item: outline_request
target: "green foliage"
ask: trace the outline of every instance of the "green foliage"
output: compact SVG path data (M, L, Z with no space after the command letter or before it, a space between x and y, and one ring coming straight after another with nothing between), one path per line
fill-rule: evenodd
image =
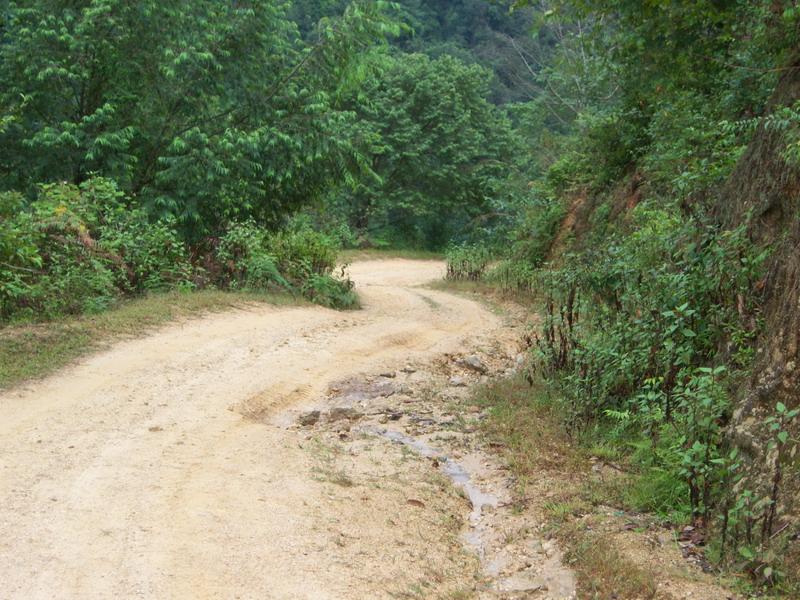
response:
M561 390L565 425L572 430L592 430L602 437L628 443L636 450L630 456L643 475L627 492L627 501L637 508L655 511L671 519L692 517L712 526L740 467L724 433L732 412L731 396L741 374L752 364L754 338L759 332L758 297L754 294L767 254L748 240L745 226L729 231L682 218L680 213L647 201L632 211L628 222L596 235L579 253L568 257L563 267L536 273L534 287L544 291L545 321L537 344L536 367Z
M344 268L340 277L333 276L337 258L337 245L330 238L311 229L307 221L297 220L284 229L276 233L271 233L259 228L253 222L233 223L219 241L215 257L219 264L219 284L225 287L261 291L266 291L282 289L299 294L316 303L337 308L351 308L358 305L352 282L344 275Z
M512 234L512 243L508 254L513 265L525 265L529 268L539 268L547 258L557 234L566 214L562 201L556 200L546 200L537 202L531 201L521 215ZM510 267L518 270L520 267Z
M469 64L479 64L493 73L489 94L492 101L497 104L528 100L536 91L535 82L530 81L531 55L538 57L547 50L530 33L535 16L534 11L521 11L511 14L506 1L478 0L399 0L402 14L409 24L411 29L395 42L405 52L426 54L433 58L449 55Z
M308 223L300 221L268 237L268 246L275 256L281 272L286 273L290 279L298 281L308 279L313 275L322 276L327 276L331 274L336 266L337 250L335 242L328 237L313 230Z
M186 248L178 233L176 220L172 217L166 217L155 222L149 222L144 211L132 208L123 215L118 215L103 228L102 244L111 252L121 257L125 264L127 281L118 281L118 286L129 293L140 293L148 291L161 291L175 287L190 287L193 277L193 269L188 260Z
M343 274L340 278L335 277L312 274L302 289L304 296L314 302L331 308L344 309L354 309L360 306L358 298L354 291L355 287L352 281Z
M507 180L509 165L514 163L517 143L505 114L487 101L489 74L478 66L469 66L447 55L434 60L422 55L376 55L373 60L381 75L366 81L356 97L351 98L352 107L374 135L370 169L374 176L361 181L337 201L354 230L404 246L441 247L477 220L485 220L495 204L503 202L510 192Z
M573 257L563 269L542 274L540 284L557 305L571 304L571 310L562 319L560 311L554 311L551 324L555 331L565 328L570 340L580 333L581 344L568 347L571 362L581 374L578 384L591 380L590 396L614 406L616 399L629 396L633 380L643 382L650 377L663 377L668 394L673 391L677 371L713 359L726 340L740 340L746 347L755 333L756 303L736 306L730 299L751 296L767 253L755 249L747 239L744 228L724 232L680 219L677 213L644 204L635 209L630 227L611 235L604 242ZM547 362L563 366L553 353L561 354L561 349L544 344ZM730 356L748 358L744 349L729 347ZM574 314L585 315L586 326L569 318ZM625 375L629 367L636 370L632 377Z
M793 2L579 0L554 0L538 4L536 36L553 42L531 76L543 85L538 96L510 111L519 133L529 139L532 181L501 261L485 279L507 289L539 290L545 318L534 348L535 366L559 393L556 402L566 428L598 443L624 447L638 475L625 494L627 504L673 519L691 519L716 533L717 558L749 572L763 585L776 585L785 575L775 534L786 470L796 468L793 418L783 418L779 409L763 423L770 440L760 475L771 478L770 488L746 489L753 477L729 433L737 391L754 364L756 338L762 334L761 307L768 247L749 238L752 221L729 225L718 195L756 132L777 145L789 172L797 163L798 116L797 105L776 106L768 99L780 76L795 68L799 18ZM776 229L796 229L796 215L786 215Z
M491 268L484 278L489 283L498 287L504 291L513 293L517 292L528 293L532 292L534 284L537 278L537 265L522 260L506 259L499 262Z
M112 181L92 178L80 186L65 184L43 184L36 199L27 209L21 196L11 193L1 195L5 217L0 235L0 290L2 294L1 318L30 318L101 311L122 294L157 289L164 289L188 282L190 271L184 247L171 223L162 221L150 223L143 211L127 209L123 198Z
M29 320L103 311L120 297L173 289L186 289L208 283L210 277L220 286L265 292L283 290L298 293L316 302L334 307L351 307L357 304L352 283L344 277L333 278L338 246L329 238L313 231L308 223L296 222L280 232L272 233L249 222L233 224L219 241L213 255L197 258L205 268L192 265L174 217L151 220L143 209L129 207L129 201L110 180L95 178L76 186L68 184L41 185L36 200L28 206L21 194L0 193L0 320L23 319Z
M279 272L275 256L269 253L266 232L258 227L252 222L233 223L220 240L216 252L216 258L221 267L221 274L218 283L224 287L241 287L245 289L266 291L275 288L289 289L291 285Z
M281 0L253 0L245 2L84 0L66 3L53 0L5 3L0 19L0 183L0 319L30 319L101 310L123 295L214 284L260 290L287 289L333 306L356 303L350 282L330 279L335 263L335 244L305 228L273 233L298 208L308 206L369 171L374 136L343 102L371 71L363 68L370 49L402 31L398 22L388 15L398 7L383 1L363 0L319 6L298 29L298 9Z
M213 0L164 2L155 1L91 0L66 3L50 0L10 3L0 46L0 107L15 107L12 119L3 115L0 130L0 189L32 190L39 182L67 181L79 184L95 173L115 180L151 218L175 217L184 238L193 241L217 232L226 221L253 218L262 224L277 224L288 212L313 200L349 173L358 173L364 161L360 130L353 114L336 107L342 83L351 79L362 48L400 30L384 13L387 3L355 0L343 12L320 23L313 41L304 42L286 12L287 3L273 0L221 3Z
M630 430L615 432L613 439L616 442L624 440L630 452L629 458L635 473L630 484L623 489L623 502L635 510L654 513L667 522L682 523L691 519L693 507L690 502L690 490L686 478L680 475L681 463L680 438L675 429L662 428L659 435L655 440L651 437L638 438L630 436ZM625 428L630 428L630 412Z
M335 308L355 308L359 305L353 283L346 275L346 267L342 267L338 275L333 274L337 264L337 249L336 242L328 236L314 231L307 222L299 220L268 238L268 247L276 258L278 267L300 292L303 296L316 303Z
M446 254L447 266L447 272L446 279L453 281L477 281L482 278L491 259L491 255L488 249L482 246L474 246L462 245L449 248Z
M721 116L718 106L699 95L688 93L661 103L653 115L648 127L647 136L652 142L641 163L642 169L654 187L658 186L666 192L683 197L699 190L706 190L722 183L732 170L744 150L748 135L741 135L727 127L720 127Z

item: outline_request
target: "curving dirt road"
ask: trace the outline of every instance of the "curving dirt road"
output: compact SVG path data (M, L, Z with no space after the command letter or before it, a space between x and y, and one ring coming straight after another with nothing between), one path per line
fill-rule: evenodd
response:
M371 456L375 474L364 473L364 485L358 489L322 483L316 476L328 450L314 446L302 429L286 426L285 412L312 404L333 382L358 373L374 373L460 349L467 339L490 335L501 323L482 306L450 294L416 287L441 276L444 267L438 262L385 260L356 263L351 270L366 308L346 314L319 308L249 307L173 325L143 339L124 342L49 379L0 395L0 598L381 598L412 572L437 567L443 582L473 576L476 561L458 550L448 533L447 515L464 510L446 493L423 513L405 505L402 465L388 473L380 454Z

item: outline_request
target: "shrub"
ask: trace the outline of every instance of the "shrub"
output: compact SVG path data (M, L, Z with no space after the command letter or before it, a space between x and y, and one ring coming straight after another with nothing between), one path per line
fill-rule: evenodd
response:
M249 222L232 224L219 242L215 256L222 266L221 285L228 287L239 287L256 290L282 289L299 294L312 301L327 306L339 308L350 308L358 305L352 282L344 276L338 278L332 276L337 257L337 247L330 238L313 230L306 221L295 221L286 230L270 233Z
M276 265L276 258L269 254L266 248L266 232L250 221L231 224L223 237L219 241L216 251L216 258L221 266L221 278L218 283L224 287L233 288L241 287L267 291L270 287L285 288L291 287L287 281L281 277Z
M358 297L354 290L354 284L348 277L335 278L335 277L313 274L303 287L303 296L314 302L330 308L347 309L359 308Z
M149 220L144 210L130 208L128 201L112 180L94 178L78 186L62 183L41 185L35 200L29 203L19 193L0 193L0 320L50 318L60 315L102 311L121 296L193 286L204 269L192 266L175 219ZM209 271L212 282L224 288L259 290L287 290L328 306L349 307L357 304L352 283L345 277L332 277L337 257L337 245L332 239L314 231L306 221L296 220L284 231L270 233L251 222L233 223L219 240L210 240L204 251L197 247L194 255Z
M19 306L30 293L32 276L42 267L42 258L39 253L38 244L39 235L34 226L31 215L23 212L24 198L18 193L0 193L0 318L8 318Z
M514 240L511 247L510 255L514 262L528 267L537 268L541 266L547 258L557 234L560 226L567 214L561 201L555 201L542 200L533 202L524 215L514 233Z
M64 184L42 186L37 200L26 210L21 198L12 194L5 194L5 210L16 209L16 213L8 216L3 228L4 254L0 282L3 292L2 318L27 318L42 316L48 318L61 314L78 314L84 312L102 310L118 296L110 262L91 234L89 226L81 213L81 189Z
M187 285L192 275L185 248L176 231L174 222L165 220L149 222L144 211L129 209L113 181L96 177L78 186L63 183L42 185L36 199L28 205L19 194L7 193L0 195L0 208L3 218L0 228L0 318L49 318L62 314L77 314L103 310L122 295Z
M270 236L266 242L270 251L276 258L279 270L286 275L289 280L299 283L308 280L312 275L329 276L336 266L337 248L334 242L328 237L313 230L309 227L303 226L280 231Z
M447 266L447 279L454 281L477 281L483 278L491 258L490 253L487 248L481 245L463 245L461 246L454 246L449 249L446 254Z
M750 243L743 228L727 231L682 218L675 211L646 202L632 211L629 224L590 245L580 256L568 257L564 268L539 273L536 288L543 290L546 316L538 343L536 363L541 373L559 383L570 428L591 429L593 425L612 423L612 435L634 441L641 449L634 454L635 461L659 476L648 489L641 490L640 502L668 513L670 502L679 514L688 505L696 518L708 524L731 472L723 432L732 411L728 388L734 385L737 370L747 368L752 357L752 342L758 330L757 298L753 295L767 253ZM682 482L680 487L668 486L670 479ZM731 369L717 367L724 361Z
M535 267L527 262L508 259L500 262L489 271L486 275L486 281L492 284L507 292L520 292L529 293L533 291L537 273Z
M153 223L148 223L144 211L135 210L116 218L103 227L101 241L103 246L120 257L125 265L125 273L118 271L120 278L118 285L127 292L139 293L147 291L161 291L181 286L189 285L192 277L192 268L187 256L186 249L177 231L177 222L172 218L166 218Z
M40 315L50 318L65 314L73 315L101 312L109 307L119 295L119 291L114 284L114 275L104 262L92 256L77 244L69 244L57 253L47 253L47 272L36 280L30 287L24 303L26 310L24 314L30 317Z

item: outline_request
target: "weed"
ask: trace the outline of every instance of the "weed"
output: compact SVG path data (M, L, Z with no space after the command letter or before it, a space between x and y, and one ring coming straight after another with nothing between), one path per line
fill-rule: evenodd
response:
M347 488L355 485L354 480L347 474L345 470L337 465L337 459L341 452L339 447L325 443L320 438L314 438L306 448L313 456L317 464L312 468L312 472L316 480L322 482L331 483L338 486Z
M569 501L557 502L548 502L544 504L544 510L553 521L558 522L565 522L571 517L584 512L584 506L580 502L573 500Z
M446 256L447 260L447 279L455 281L478 281L482 279L491 258L488 249L482 246L467 246L452 246L447 252Z
M578 579L579 597L603 599L608 598L632 598L651 599L657 597L657 589L651 575L622 556L604 540L601 534L591 532L576 524L567 524L558 529L558 538L568 547L564 557L576 573Z

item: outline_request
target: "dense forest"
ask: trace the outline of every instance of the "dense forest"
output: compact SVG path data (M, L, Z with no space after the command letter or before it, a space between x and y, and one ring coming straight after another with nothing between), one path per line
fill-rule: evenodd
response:
M501 289L542 312L542 328L530 337L529 379L546 385L567 432L586 443L620 447L638 472L636 508L708 531L708 559L716 566L750 574L754 586L792 593L800 583L798 444L800 305L800 8L794 0L522 0L518 1L244 0L230 3L205 0L32 0L0 3L0 318L4 324L103 311L123 298L169 289L286 290L329 306L350 307L358 302L348 278L334 274L341 247L446 250L449 277Z

